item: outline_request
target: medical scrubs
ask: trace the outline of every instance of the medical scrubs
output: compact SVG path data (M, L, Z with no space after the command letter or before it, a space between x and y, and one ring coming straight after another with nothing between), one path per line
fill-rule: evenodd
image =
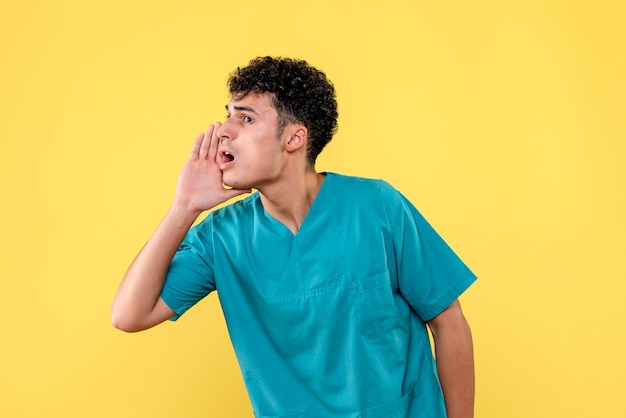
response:
M412 417L437 418L447 416L425 323L446 309L476 278L408 200L386 182L327 173L326 178L300 229L295 235L265 211L258 193L211 213L189 232L172 261L161 297L176 314L175 319L213 290L217 290L231 338L256 417Z

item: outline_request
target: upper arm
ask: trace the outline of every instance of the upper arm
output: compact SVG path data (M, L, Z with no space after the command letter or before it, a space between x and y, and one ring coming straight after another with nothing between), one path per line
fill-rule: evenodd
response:
M458 299L456 299L445 309L440 313L430 320L427 323L435 339L440 330L459 330L468 329L469 326L463 313Z
M126 318L122 320L114 321L115 327L126 332L136 332L145 330L153 327L175 316L176 314L165 302L160 296L153 308L146 316L139 318Z
M146 329L159 324L171 318L177 314L165 303L165 302L160 296L155 306L149 317L147 319L146 325L147 325Z

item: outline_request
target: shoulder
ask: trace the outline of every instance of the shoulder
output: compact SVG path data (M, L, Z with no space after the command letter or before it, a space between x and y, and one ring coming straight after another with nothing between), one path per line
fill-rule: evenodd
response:
M350 189L355 192L370 193L386 193L395 194L399 193L393 186L386 181L382 179L368 178L328 172L327 176L337 188Z
M385 180L351 176L329 173L334 196L336 200L336 210L349 212L350 216L359 219L367 219L369 223L379 219L390 225L399 218L407 216L412 210L412 205L398 190Z
M257 210L257 205L260 198L256 192L245 198L213 210L194 228L199 234L210 230L212 234L217 230L226 228L227 229L240 226L242 223L249 222L253 219Z
M390 204L399 204L405 198L402 194L388 182L382 179L369 178L345 175L334 173L327 173L335 186L335 193L339 193L350 198L357 198L361 202L379 202Z
M255 192L245 198L229 204L213 211L207 216L212 218L219 219L234 217L239 217L254 214L255 206L259 200L259 196L258 192Z

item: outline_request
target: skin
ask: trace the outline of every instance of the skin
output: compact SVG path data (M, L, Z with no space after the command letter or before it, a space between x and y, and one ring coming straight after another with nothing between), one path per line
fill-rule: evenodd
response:
M470 328L462 312L460 304L457 299L446 309L428 323L434 340L437 368L444 395L448 418L472 418L474 414L475 379L472 335Z
M295 235L302 224L324 180L306 160L307 128L300 124L288 124L282 133L278 133L277 113L268 94L250 94L242 98L232 99L226 106L228 117L224 122L210 125L205 133L198 135L187 160L180 173L173 202L152 236L133 261L123 278L113 302L111 317L114 326L129 333L144 330L171 318L175 314L160 297L170 262L189 229L200 214L234 197L258 189L264 208L269 214L282 223ZM459 303L457 301L428 323L434 336L437 364L449 418L473 418L474 374L471 332L463 315Z
M306 146L308 139L308 132L305 126L300 124L288 124L279 137L278 132L278 114L273 106L271 96L251 94L237 100L231 100L226 107L229 115L224 124L219 127L219 136L221 140L218 152L219 167L223 173L223 180L226 185L237 188L254 188L259 190L262 202L266 211L289 228L293 234L297 233L317 194L325 177L316 173L315 169L306 161ZM223 155L225 151L234 155L235 161L226 162Z
M238 100L232 99L227 106L229 116L223 124L219 123L209 126L206 132L197 137L186 163L180 173L173 203L153 235L131 264L120 284L113 302L111 317L115 327L128 332L142 331L173 317L174 313L159 296L162 289L170 262L189 229L200 214L236 196L250 192L253 187L259 190L262 202L267 212L285 225L296 235L324 180L306 160L307 129L303 125L290 124L278 135L277 113L272 104L271 95L249 95ZM234 161L227 161L226 152L234 156Z

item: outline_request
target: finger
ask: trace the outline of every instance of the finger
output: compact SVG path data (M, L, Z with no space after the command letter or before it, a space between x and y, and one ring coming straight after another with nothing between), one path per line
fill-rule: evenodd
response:
M208 154L212 135L213 135L214 129L214 125L209 125L205 134L204 135L200 148L198 156L199 159L207 159Z
M191 151L189 156L189 160L194 161L198 159L199 152L201 144L204 138L204 134L200 133L197 137L194 143Z
M216 122L214 126L213 132L211 137L210 146L208 152L207 159L211 161L215 161L220 141L219 136L219 129L221 126L221 122Z

